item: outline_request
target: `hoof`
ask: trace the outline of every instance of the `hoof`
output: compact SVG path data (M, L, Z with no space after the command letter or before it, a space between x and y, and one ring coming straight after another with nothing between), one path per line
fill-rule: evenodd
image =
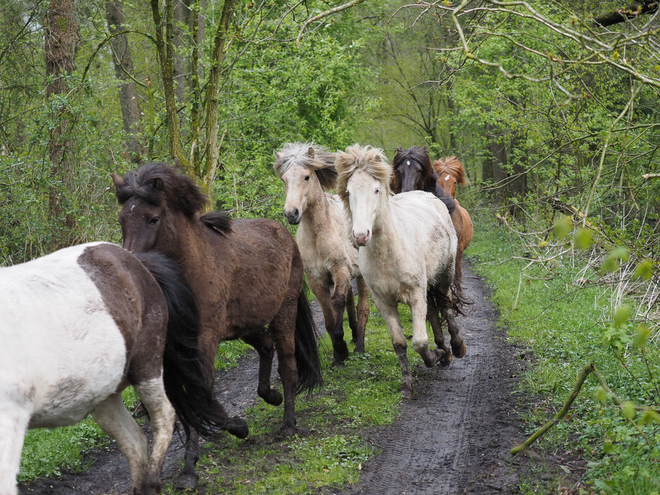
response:
M338 362L342 362L346 360L349 356L349 352L348 347L342 339L341 345L342 344L343 344L340 351L334 351L333 354L333 364Z
M466 353L466 348L465 343L461 341L460 345L456 346L452 343L452 351L453 355L457 358L463 358Z
M198 475L195 473L182 473L178 478L176 485L176 489L181 490L189 490L197 488L198 484Z
M246 421L237 417L228 419L226 431L231 434L241 439L245 438L249 435L249 431L248 426Z
M297 432L297 428L294 426L283 425L280 429L279 432L281 436L285 437L289 437L295 435Z
M443 353L438 361L438 364L443 368L447 367L451 364L453 357L451 353L447 351L440 351Z
M362 345L356 345L354 352L357 353L361 354L365 352L365 348L363 343Z
M341 369L345 368L345 364L344 360L340 361L336 361L335 359L331 365L331 367L337 369Z
M262 395L260 395L267 404L275 406L279 406L283 402L283 398L282 394L278 391L273 389L271 389Z
M399 391L404 398L407 399L411 399L413 394L412 391L412 387L408 385L404 384L403 383L399 389Z

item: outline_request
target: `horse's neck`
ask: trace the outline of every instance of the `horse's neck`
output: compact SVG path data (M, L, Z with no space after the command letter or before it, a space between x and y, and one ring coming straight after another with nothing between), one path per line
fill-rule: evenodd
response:
M398 258L399 250L396 248L402 245L401 235L395 226L394 219L389 198L382 198L373 225L372 240L368 246L372 254L380 259L394 259Z
M310 197L305 211L302 216L301 223L304 223L309 235L315 238L322 233L329 219L330 213L330 207L325 192L320 188L315 189L315 193Z

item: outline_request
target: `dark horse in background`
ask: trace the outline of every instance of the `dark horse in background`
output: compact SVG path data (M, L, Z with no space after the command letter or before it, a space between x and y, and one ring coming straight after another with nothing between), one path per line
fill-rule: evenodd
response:
M123 207L119 216L125 248L133 252L158 252L175 261L195 295L201 324L199 346L208 381L212 385L215 356L220 342L239 338L255 348L260 357L258 394L270 405L282 404L282 394L271 388L270 380L274 351L278 356L278 369L284 392L284 423L282 429L286 434L295 431L295 393L321 385L321 368L311 310L303 289L303 263L294 238L280 223L269 219L231 220L222 212L199 213L209 200L192 180L163 163L149 163L126 175L124 179L113 175L117 199ZM198 478L194 467L198 457L198 433L192 430L186 445L185 465L178 482L180 488L196 487ZM241 439L248 435L247 422L239 420L225 429Z
M461 266L463 250L470 244L472 237L472 224L470 219L468 229L463 212L467 213L442 185L442 181L432 163L426 148L414 146L408 149L398 148L392 163L394 172L391 182L391 189L395 194L415 190L421 190L429 192L435 195L446 205L452 219L458 239L458 247L457 251L454 283L458 293L462 293L462 273Z

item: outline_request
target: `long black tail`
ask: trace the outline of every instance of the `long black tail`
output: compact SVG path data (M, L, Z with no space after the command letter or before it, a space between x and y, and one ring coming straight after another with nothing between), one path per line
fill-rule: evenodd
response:
M198 342L200 327L198 311L194 294L181 274L175 262L158 253L144 253L135 255L151 273L159 284L167 302L169 317L163 363L164 382L166 393L187 433L192 428L204 437L211 437L217 434L219 430L225 430L243 439L248 433L247 424L239 418L229 418L220 404L214 399L211 384L203 367Z
M315 388L323 384L320 359L317 343L318 334L309 303L306 294L305 286L299 294L298 301L295 335L295 355L298 372L298 380L296 392L311 391Z

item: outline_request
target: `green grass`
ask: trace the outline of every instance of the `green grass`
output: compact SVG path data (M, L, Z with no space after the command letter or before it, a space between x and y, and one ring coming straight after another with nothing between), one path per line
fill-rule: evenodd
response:
M517 244L517 238L509 237L485 217L475 224L475 238L467 253L476 272L484 276L493 289L492 300L501 312L500 325L507 330L510 339L533 352L534 361L520 382L524 392L535 400L522 406L524 420L530 433L553 416L568 397L583 366L589 362L594 362L612 389L621 399L640 404L657 405L660 400L656 393L660 371L658 347L649 343L645 354L626 345L624 352L617 352L612 340L631 341L636 331L630 324L615 331L610 323L610 289L591 283L582 285L575 283L582 265L581 260L566 256L543 265L539 264L526 272L519 289L521 269L528 263L512 259L526 250ZM568 417L538 441L533 447L550 452L566 452L589 459L589 469L584 478L595 493L647 494L660 493L660 430L657 423L640 427L650 441L651 447L610 400L602 404L594 398L598 386L595 379L589 377ZM522 486L524 493L534 493L529 479ZM586 276L594 281L598 279L598 274L587 272Z
M376 454L375 449L363 439L362 433L367 428L391 424L397 417L401 396L398 390L401 384L401 371L384 321L373 307L366 333L366 346L369 351L363 355L352 354L342 369L331 368L332 350L327 334L320 340L320 346L325 384L321 390L296 397L296 408L299 434L292 438L281 438L278 433L282 423L283 408L266 405L261 399L245 413L251 431L247 440L239 440L229 435L223 435L215 443L208 443L198 465L201 482L206 493L256 494L264 493L287 494L315 492L323 487L335 489L357 482L362 463ZM400 306L402 323L410 335L410 313L407 307ZM422 364L421 359L409 348L410 365ZM171 486L166 489L166 493L176 493Z

